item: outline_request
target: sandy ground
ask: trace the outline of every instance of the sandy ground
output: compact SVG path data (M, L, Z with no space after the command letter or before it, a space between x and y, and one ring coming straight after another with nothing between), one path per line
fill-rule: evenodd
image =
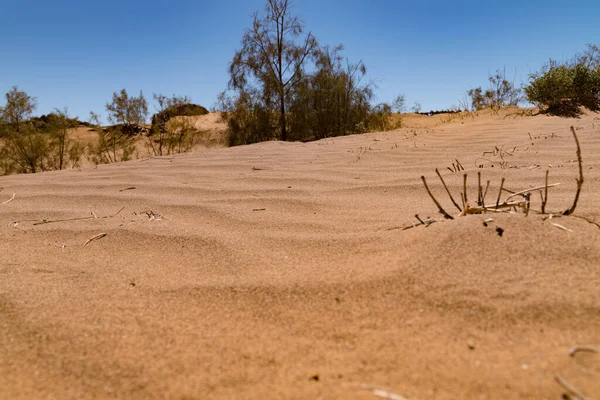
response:
M375 399L382 389L407 399L560 399L565 390L554 381L557 373L588 397L600 395L600 354L581 352L570 358L569 349L576 345L600 345L600 228L578 217L563 217L549 221L536 214L499 215L484 227L485 215L475 215L406 230L398 229L416 222L414 215L442 219L420 182L423 174L446 209L457 215L434 173L439 168L455 196L462 190L462 174L447 170L457 158L469 174L469 199L476 197L477 170L490 185L488 199L496 199L501 178L506 177L505 187L513 191L543 184L546 169L550 169L550 182L563 184L550 190L548 208L559 213L572 205L578 168L570 125L577 126L583 154L585 182L576 215L600 223L600 113L568 119L503 112L434 123L420 120L421 127L302 143L271 142L69 171L0 177L0 203L15 198L0 206L0 399L71 399L104 398L137 399ZM105 237L83 244L100 233Z

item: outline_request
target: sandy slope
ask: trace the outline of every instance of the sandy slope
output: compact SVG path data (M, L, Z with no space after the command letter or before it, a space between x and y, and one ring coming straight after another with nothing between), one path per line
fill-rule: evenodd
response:
M462 175L445 169L458 159L470 175L470 198L476 197L476 171L491 181L490 198L496 197L501 177L511 191L542 184L549 164L551 181L563 184L550 192L549 209L562 211L572 204L578 167L569 125L578 127L585 165L585 185L576 214L600 222L600 116L592 113L577 120L538 116L503 115L486 115L418 128L324 140L306 144L273 142L69 171L0 178L0 202L15 199L0 206L0 398L52 398L297 399L378 398L360 385L372 385L412 399L558 399L564 391L553 380L558 373L589 396L600 394L600 354L582 353L570 359L567 351L576 344L600 345L600 229L582 219L566 217L554 221L572 230L566 232L537 216L502 215L486 227L480 215L403 231L397 228L415 222L414 216L440 218L419 181L422 174L448 210L452 209L433 171L440 168L455 195L461 190ZM93 212L98 218L38 224L34 222L90 217ZM513 155L502 154L507 163L492 153L495 147ZM86 240L102 232L108 235L83 246Z

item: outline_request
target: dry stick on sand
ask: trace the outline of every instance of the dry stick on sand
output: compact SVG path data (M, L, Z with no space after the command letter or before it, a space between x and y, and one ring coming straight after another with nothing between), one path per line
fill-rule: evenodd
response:
M503 188L504 182L505 182L505 178L503 177L501 181L500 189L499 192L497 200L495 207L496 211L498 208L499 204Z
M484 205L482 201L482 197L483 193L481 183L481 173L482 172L478 171L478 199L477 203L479 207L480 206Z
M545 214L545 212L548 196L548 186L549 170L546 170L545 183L545 187L544 194L542 198L541 210L542 214Z
M102 238L108 235L106 234L108 233L101 233L99 234L94 236L89 239L84 243L83 247L84 247L91 242L95 240L101 239Z
M464 177L463 183L464 191L464 199L465 209L468 205L467 190L467 175L465 172Z
M375 396L386 399L391 400L406 400L405 397L382 389L371 385L361 385L360 387L362 390L371 391Z
M577 148L577 154L579 169L579 179L577 179L577 190L573 204L571 208L567 210L562 214L566 215L570 215L574 213L580 194L584 180L583 175L582 161L581 152L579 141L574 127L571 125L571 131L575 140Z
M440 173L438 169L436 167L436 173L441 181L446 191L455 207L460 211L462 211L461 207L460 207L454 199L445 182Z
M65 219L55 220L43 220L35 223L32 225L40 225L52 223L63 222L72 221L83 220L92 219L96 219L98 218L93 212L92 215L87 217L82 217ZM99 218L111 218L117 216L126 207L122 207L118 212L112 215L101 217Z
M527 189L513 193L504 200L504 203L506 203L512 198L520 195L524 195L531 192L544 189L547 190L547 188L551 187L555 187L560 185L560 183L557 183L548 185L540 186L539 186Z
M588 400L587 398L576 389L572 386L561 376L556 374L555 378L556 382L562 386L569 394L570 396L575 398L577 400Z
M600 353L600 349L598 348L587 346L576 346L569 350L569 356L573 357L576 353L581 352L585 352Z
M433 195L427 185L426 180L424 176L420 176L428 193L438 208L440 213L447 219L454 219L453 217L446 212L437 200Z
M490 183L489 179L486 184L486 187L482 197L482 205L486 204L485 203L485 198L487 194L489 187Z
M3 204L7 204L14 200L14 199L16 195L16 193L13 193L12 197L10 199L3 202L1 203Z

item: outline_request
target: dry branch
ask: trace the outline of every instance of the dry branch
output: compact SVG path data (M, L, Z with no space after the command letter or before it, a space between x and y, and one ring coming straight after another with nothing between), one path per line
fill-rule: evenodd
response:
M507 197L504 202L508 202L510 199L519 195L524 195L531 192L538 190L542 190L546 189L550 187L555 187L560 185L560 183L556 183L554 184L553 184L541 186L531 188L516 192Z
M498 208L502 192L505 180L504 176L501 181L500 189L499 192L496 204L496 209Z
M467 175L465 172L463 182L463 186L464 202L466 208L468 202L467 191Z
M32 225L41 225L45 224L63 222L74 221L91 219L95 219L99 218L92 211L91 216L74 218L63 219L55 220L51 220L45 219L41 221L36 222ZM112 215L100 217L105 219L108 218L112 218L116 216L120 213L126 208L122 207L119 211Z
M482 204L485 204L485 198L487 194L489 187L490 183L489 179L486 184L486 187L482 197Z
M91 242L95 240L101 239L102 238L108 235L106 234L108 233L101 233L99 234L94 236L87 240L83 245L83 247L84 247Z
M481 173L482 172L478 171L478 198L477 202L478 206L484 205L483 204L482 199L483 193L481 183Z
M548 198L548 186L549 170L546 170L545 185L544 194L542 198L542 203L541 208L542 214L544 214Z
M433 195L430 190L426 182L426 180L424 176L421 177L421 178L428 193L438 208L439 212L447 219L454 219L452 216L447 213Z
M364 390L372 392L375 396L386 399L391 400L407 400L403 396L390 392L374 386L368 385L362 385L359 387L363 390Z
M585 352L600 353L600 349L598 348L587 346L576 346L569 350L569 356L573 357L576 353L581 352Z
M579 169L579 179L577 179L577 189L574 201L572 207L564 212L564 215L570 215L574 213L580 194L584 180L583 175L582 161L581 152L579 141L574 127L571 125L571 131L575 140L577 148L577 154Z
M587 398L565 380L562 376L556 374L555 378L556 382L564 388L568 393L570 395L576 399L577 400L587 400Z
M438 169L436 167L436 173L441 181L444 187L452 202L459 211L462 211L461 207L457 204L447 186Z
M3 202L1 203L3 204L7 204L14 200L14 199L16 195L16 193L13 193L12 197L10 199Z

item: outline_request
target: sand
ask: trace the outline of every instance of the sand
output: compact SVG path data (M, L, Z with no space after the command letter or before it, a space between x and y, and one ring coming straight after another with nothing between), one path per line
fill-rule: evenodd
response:
M549 221L536 214L493 215L494 221L483 226L489 215L475 215L444 221L422 186L421 174L448 211L457 215L434 172L438 167L457 198L462 186L462 173L449 170L458 158L469 175L469 199L476 198L476 173L491 181L488 199L496 198L502 176L511 191L543 184L546 168L557 187L550 189L548 210L559 212L572 206L578 169L570 125L576 126L582 148L585 180L576 215L600 223L600 114L589 113L578 119L520 115L516 109L451 119L410 116L407 129L334 138L311 143L269 142L74 170L0 177L0 203L16 197L0 207L0 398L239 399L376 399L375 388L410 399L558 399L565 390L554 381L558 374L589 397L600 394L600 354L581 352L570 358L569 349L576 345L600 345L600 227L578 217L563 217ZM414 215L441 220L429 226L401 230L417 221Z

